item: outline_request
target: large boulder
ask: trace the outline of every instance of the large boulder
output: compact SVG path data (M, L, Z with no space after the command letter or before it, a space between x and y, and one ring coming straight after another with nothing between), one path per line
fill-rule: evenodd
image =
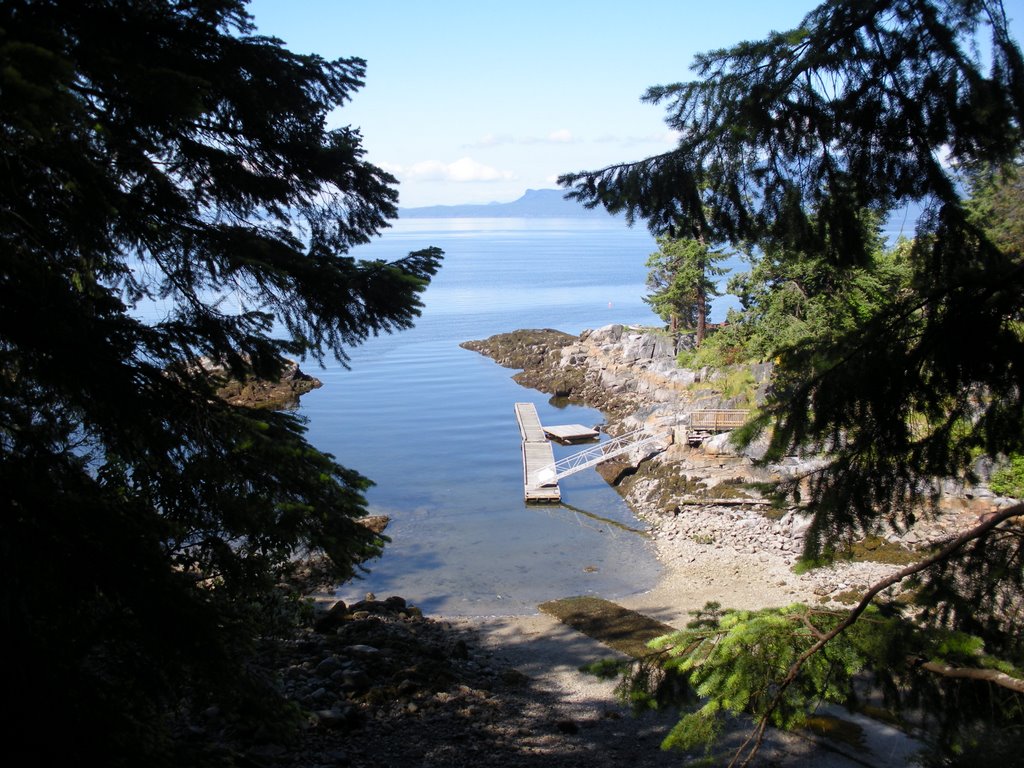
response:
M736 456L740 455L740 450L731 442L732 432L723 432L718 434L713 435L702 443L702 449L705 454L715 456Z
M580 341L584 341L594 345L611 344L617 343L621 338L624 332L624 326L620 324L611 324L596 329L583 331L579 337Z

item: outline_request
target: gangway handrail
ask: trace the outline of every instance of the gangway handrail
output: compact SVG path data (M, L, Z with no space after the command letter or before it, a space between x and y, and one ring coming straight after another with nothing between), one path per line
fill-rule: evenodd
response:
M650 433L645 427L632 432L626 433L599 444L583 450L541 468L537 471L536 478L546 485L553 484L566 477L594 466L606 460L645 445L665 439L666 433Z

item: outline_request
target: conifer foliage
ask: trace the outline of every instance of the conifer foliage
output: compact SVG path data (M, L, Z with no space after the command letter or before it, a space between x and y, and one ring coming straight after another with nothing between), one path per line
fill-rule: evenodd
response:
M924 208L913 241L900 251L898 287L837 311L823 334L806 325L781 348L771 399L747 434L772 427L769 460L807 449L826 454L828 463L810 476L808 558L827 556L851 538L912 523L945 478L972 481L978 456L1003 457L1022 453L1024 437L1024 254L1020 249L1017 172L1024 149L1024 61L999 0L827 0L793 30L696 57L694 81L650 88L645 99L667 107L667 123L680 134L678 147L660 156L561 177L572 198L645 220L654 231L702 231L710 242L748 245L771 258L782 257L789 275L813 272L844 288L832 294L837 303L853 295L850 288L877 271L877 223L911 202ZM1019 629L1024 583L1024 538L1019 522L1024 505L1017 505L918 573L919 620L933 627L970 633L1019 678L1024 655ZM764 724L814 670L816 663L803 653L790 665L784 652L777 659L786 672L770 705L757 709ZM706 696L715 688L709 671L700 678ZM727 685L714 694L722 706L731 701ZM962 657L948 666L965 676ZM804 653L820 651L815 640ZM760 624L774 627L775 614Z
M695 340L698 347L703 341L706 333L707 319L709 312L709 298L719 294L714 279L726 272L715 264L724 258L725 254L713 250L699 240L678 238L663 235L657 238L658 251L650 255L646 263L649 269L647 283L651 293L644 299L660 317L668 322L670 332L675 333L680 330L680 322L685 328L696 328Z
M274 700L244 665L257 636L286 626L290 609L279 588L297 557L318 557L332 579L348 578L383 545L380 537L359 524L369 481L308 444L297 416L228 406L214 397L209 381L192 362L203 356L271 378L281 369L283 355L346 358L345 348L375 334L410 327L420 310L419 296L440 263L440 251L430 247L393 263L357 261L349 250L376 235L396 213L395 179L365 161L359 132L352 127L327 128L328 116L360 87L364 61L293 54L275 40L255 35L243 3L232 0L149 0L142 2L2 0L0 8L0 555L7 701L15 710L4 736L11 754L24 747L38 764L72 753L77 762L157 764L171 753L162 722L184 701L235 713L237 724L259 721L257 707ZM39 737L38 723L60 731Z

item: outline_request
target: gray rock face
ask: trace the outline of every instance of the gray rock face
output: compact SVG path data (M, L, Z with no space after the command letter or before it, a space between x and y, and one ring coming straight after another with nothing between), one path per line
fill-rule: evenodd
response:
M593 344L606 344L617 343L620 339L624 330L624 326L617 324L612 324L593 330L585 330L579 337L581 342L588 341Z
M728 407L729 403L716 388L711 371L680 368L676 362L679 349L692 347L693 339L688 336L674 337L663 331L612 324L581 333L579 338L551 330L527 330L497 335L481 341L466 342L462 346L489 356L504 366L523 369L513 377L521 384L603 410L611 422L619 422L651 405L656 406L645 415L644 419L678 419L685 412L695 409ZM765 381L771 372L771 364L760 364L750 371L754 381ZM701 382L709 386L695 388Z

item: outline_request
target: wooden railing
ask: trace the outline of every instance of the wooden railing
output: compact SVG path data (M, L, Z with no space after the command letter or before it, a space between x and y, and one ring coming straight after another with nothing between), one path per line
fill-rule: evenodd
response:
M689 428L695 430L704 430L720 432L735 429L743 425L751 412L747 410L710 409L706 410L691 411L687 414L689 418Z

